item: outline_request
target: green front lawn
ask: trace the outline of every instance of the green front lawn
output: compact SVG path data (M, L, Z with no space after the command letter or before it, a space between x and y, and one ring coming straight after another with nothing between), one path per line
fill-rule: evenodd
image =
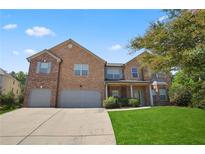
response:
M178 107L154 107L149 109L136 110L126 111L110 111L109 115L111 119L116 138L117 144L205 144L205 110L199 109L188 108Z

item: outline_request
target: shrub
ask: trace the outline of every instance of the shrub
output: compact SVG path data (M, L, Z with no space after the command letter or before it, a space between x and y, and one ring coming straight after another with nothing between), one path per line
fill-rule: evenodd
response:
M128 98L118 98L118 100L117 100L119 105L122 107L128 107L129 106L129 102Z
M192 103L193 107L199 107L197 108L205 109L205 83L204 81L204 86L203 84L204 88L203 86L202 89L201 89L196 93L194 93L192 99Z
M103 101L103 104L105 108L115 108L119 107L119 104L117 102L117 98L111 97L109 97Z
M3 105L10 106L15 105L15 100L13 92L8 92L10 93L0 95L0 104Z
M139 99L129 99L129 105L133 107L137 107L141 104L140 103Z
M205 109L205 99L197 102L193 102L193 106L196 107L203 109Z
M192 94L186 87L178 86L180 87L172 88L170 89L169 93L170 97L170 101L173 103L175 103L180 106L187 106L191 104Z
M22 107L23 106L24 96L25 95L21 94L17 97L16 104L18 107Z

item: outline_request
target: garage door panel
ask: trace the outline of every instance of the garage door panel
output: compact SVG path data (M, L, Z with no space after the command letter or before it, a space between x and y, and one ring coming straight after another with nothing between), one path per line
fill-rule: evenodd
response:
M49 89L33 89L30 91L29 102L29 107L50 107L51 99L51 90Z
M74 90L64 90L62 91L61 91L58 103L58 107L62 107L77 108L97 108L101 107L101 97L99 92L97 91L92 91Z

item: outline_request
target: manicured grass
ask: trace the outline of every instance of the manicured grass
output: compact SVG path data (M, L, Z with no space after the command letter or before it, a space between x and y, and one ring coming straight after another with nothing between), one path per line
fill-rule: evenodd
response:
M136 110L126 111L110 111L109 115L111 119L116 138L117 144L205 144L205 110L199 109L188 108L180 107L154 107L149 109Z

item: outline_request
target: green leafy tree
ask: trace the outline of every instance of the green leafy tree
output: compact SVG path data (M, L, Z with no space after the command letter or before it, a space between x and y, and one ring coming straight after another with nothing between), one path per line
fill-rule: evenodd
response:
M19 81L21 81L19 82L23 85L25 85L26 80L26 76L27 76L24 72L20 71L16 73L15 74L15 78Z
M177 103L175 104L182 106L186 106L190 105L192 97L192 90L195 85L194 81L189 77L182 71L180 71L175 74L173 79L172 84L169 90L170 101L173 103Z
M195 68L198 66L204 66L205 61L199 61L198 58L199 50L202 57L202 59L205 55L205 27L204 29L205 23L205 10L199 10L193 14L192 11L185 10L181 10L178 16L170 19L166 22L162 22L152 23L148 29L144 36L139 36L131 40L129 47L135 51L142 49L146 49L152 54L147 57L149 63L154 69L165 70L172 70L188 68L191 66ZM189 62L194 60L196 62L193 64ZM187 55L191 55L188 58ZM196 60L192 58L197 58Z
M193 96L198 98L195 99L193 98L193 102L204 100L205 96L205 93L203 93L203 84L205 80L205 17L205 10L163 10L167 13L168 19L164 22L156 22L151 24L146 32L143 36L138 36L130 41L129 47L134 51L144 49L151 53L144 56L144 62L148 65L153 69L157 71L165 71L167 72L175 70L179 71L183 71L187 78L190 78L194 84L193 88L191 90ZM202 91L200 97L197 97L197 93L198 93ZM182 86L186 83L181 83Z
M22 87L24 87L25 86L27 74L22 71L17 72L17 73L13 71L9 74L11 75L19 81Z

